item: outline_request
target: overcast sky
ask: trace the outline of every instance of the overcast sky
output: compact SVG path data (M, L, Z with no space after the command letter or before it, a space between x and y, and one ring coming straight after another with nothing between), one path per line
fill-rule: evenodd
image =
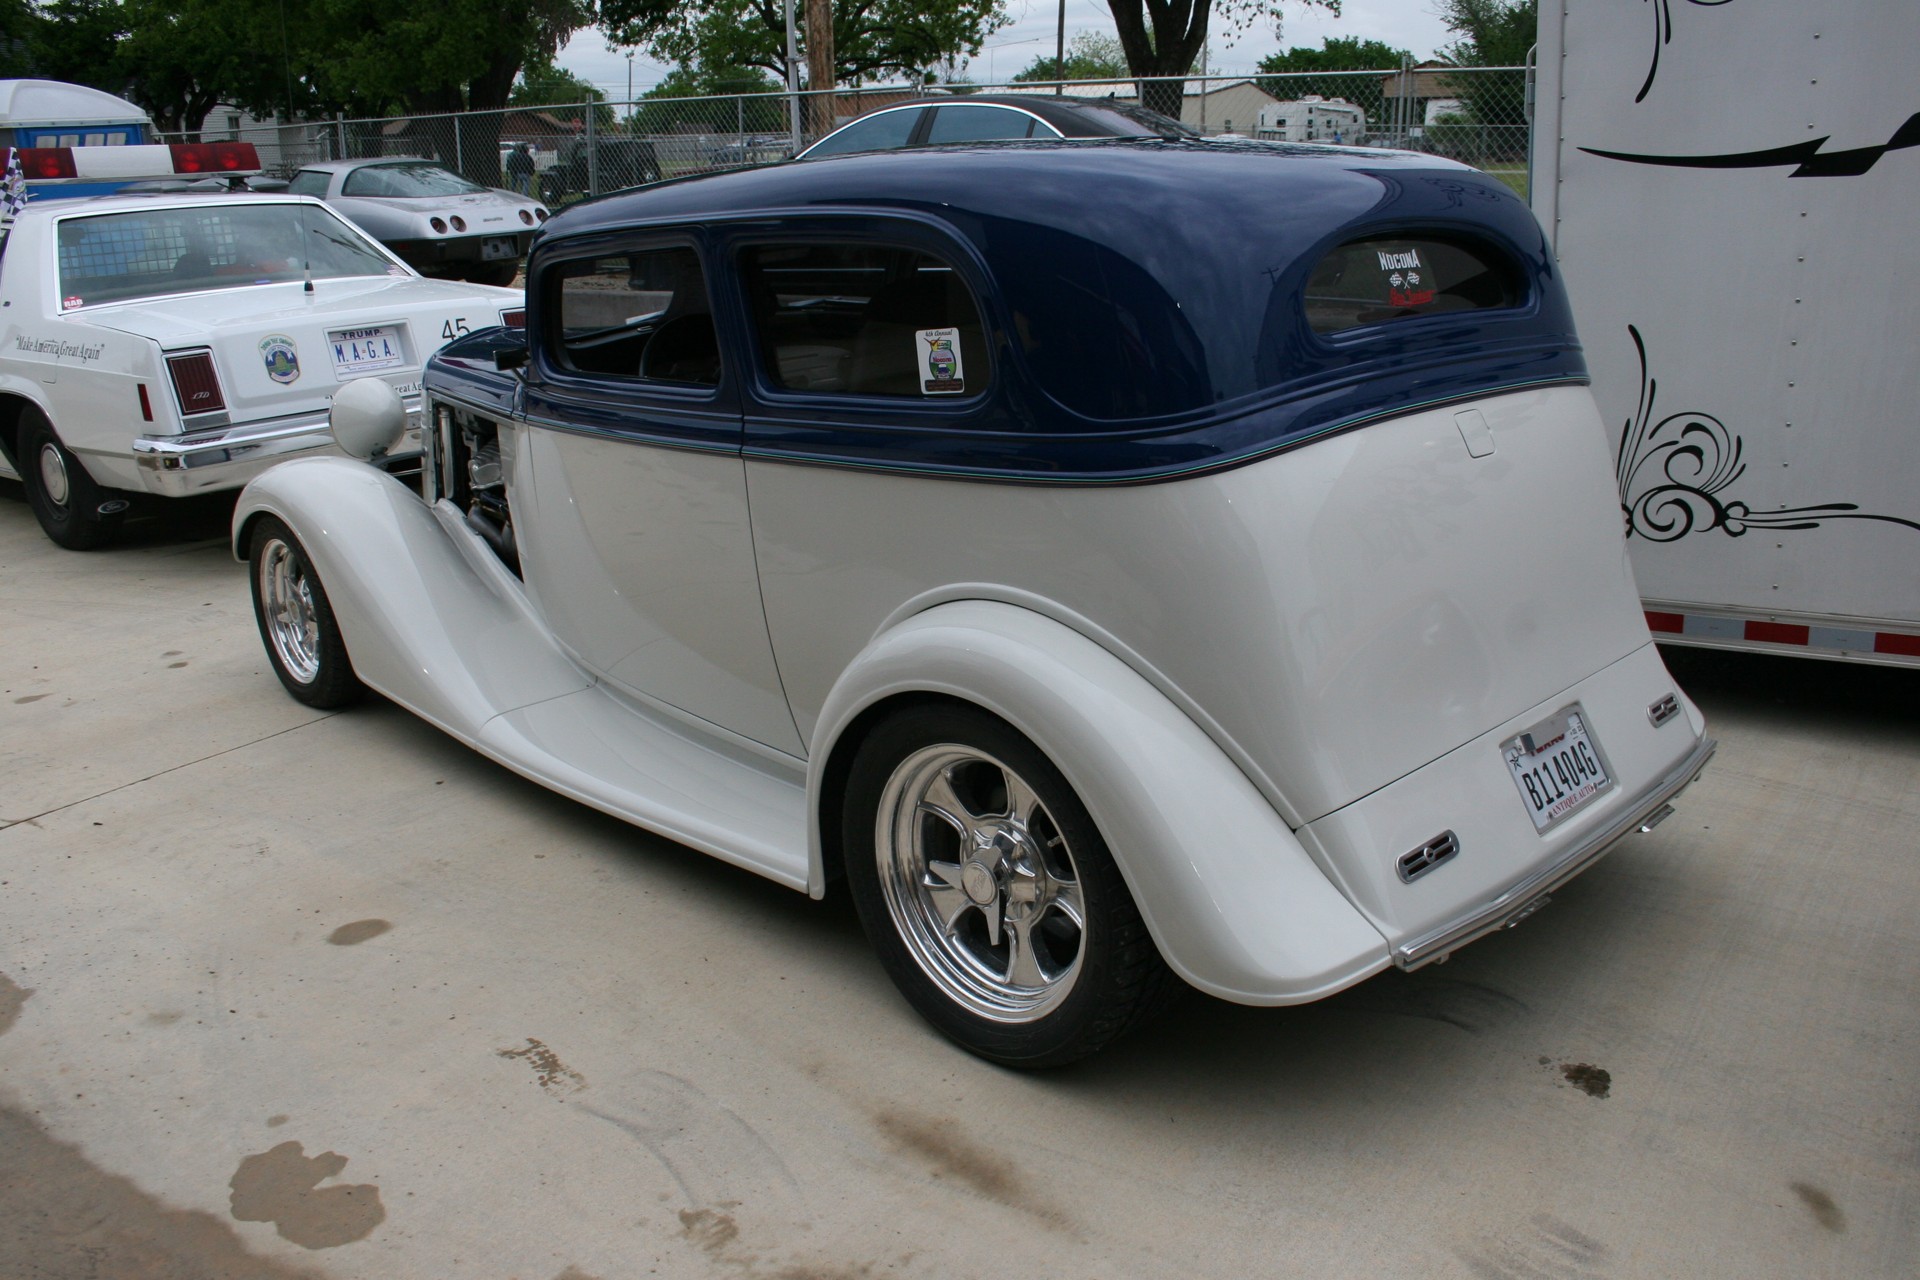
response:
M1333 18L1317 6L1287 4L1282 38L1276 39L1271 26L1252 29L1231 45L1217 33L1212 42L1210 69L1223 74L1251 73L1261 58L1288 46L1318 47L1326 36L1377 39L1425 57L1452 38L1435 14L1436 0L1345 0L1343 17ZM1012 23L992 35L964 74L977 83L1003 82L1041 56L1052 56L1059 13L1058 0L1007 0ZM559 64L616 100L626 97L630 65L634 94L643 93L671 69L636 52L630 63L625 49L609 49L603 35L591 30L576 36L560 53ZM1114 30L1111 14L1103 0L1066 0L1066 29L1069 42L1078 31L1091 29L1111 36Z

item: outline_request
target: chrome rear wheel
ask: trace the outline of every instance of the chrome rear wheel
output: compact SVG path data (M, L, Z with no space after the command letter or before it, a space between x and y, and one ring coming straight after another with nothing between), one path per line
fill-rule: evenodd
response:
M365 690L352 669L345 642L323 586L303 548L286 523L276 517L263 516L252 530L249 564L255 616L266 652L282 685L298 700L315 708L328 709L347 705L362 696Z

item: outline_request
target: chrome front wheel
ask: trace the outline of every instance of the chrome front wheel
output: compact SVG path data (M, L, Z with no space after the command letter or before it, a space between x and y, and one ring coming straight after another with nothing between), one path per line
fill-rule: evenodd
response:
M253 533L249 558L254 610L263 643L278 678L295 699L323 710L349 704L365 691L352 669L343 638L324 589L302 546L283 520L263 516Z

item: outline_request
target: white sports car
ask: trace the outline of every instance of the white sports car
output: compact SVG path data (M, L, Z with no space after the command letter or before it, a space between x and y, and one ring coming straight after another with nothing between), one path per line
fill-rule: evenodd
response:
M497 286L513 281L536 230L549 216L546 206L529 197L479 185L430 160L403 157L317 163L298 170L288 186L293 193L320 197L423 273L460 277Z
M1119 141L1014 143L841 157L663 184L564 211L533 248L526 332L493 331L449 346L429 365L426 496L346 459L288 463L253 481L236 507L233 549L250 563L259 627L279 679L297 699L332 707L370 686L502 763L566 794L808 893L849 892L889 975L925 1018L967 1049L1012 1066L1051 1066L1091 1052L1150 1015L1181 983L1248 1005L1312 1001L1390 967L1415 968L1529 916L1624 835L1654 826L1714 749L1651 641L1625 554L1619 497L1558 270L1533 215L1496 179L1433 156L1257 144ZM374 453L402 424L390 391L374 384L341 395L335 426L349 452Z
M0 475L19 477L42 528L59 545L83 550L109 541L135 493L175 496L239 487L275 460L333 449L326 416L332 395L345 381L371 373L389 382L417 412L422 366L443 343L473 331L520 320L522 294L474 284L427 280L317 200L285 195L210 193L126 195L64 200L36 198L17 214L0 253Z

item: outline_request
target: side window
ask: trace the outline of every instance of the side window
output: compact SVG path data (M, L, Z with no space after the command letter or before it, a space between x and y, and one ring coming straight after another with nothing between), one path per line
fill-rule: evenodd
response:
M808 152L809 157L900 148L906 146L915 125L923 112L919 109L901 109L881 112L849 125L836 134L830 135Z
M695 250L686 246L666 246L565 261L548 279L560 320L555 356L563 367L582 372L676 383L715 385L720 377L719 349L704 278Z
M1316 267L1304 294L1310 328L1324 334L1391 321L1441 313L1513 307L1521 300L1519 276L1497 253L1436 238L1370 238L1336 247Z
M741 260L765 374L773 384L788 390L921 398L971 395L986 389L990 374L978 307L964 280L942 259L913 249L865 244L768 244L744 249Z
M329 175L325 171L301 170L288 183L288 190L291 194L324 197L327 191Z
M1035 120L1023 112L1008 108L985 105L962 105L937 107L927 141L931 144L1008 139L1022 139L1031 136Z

